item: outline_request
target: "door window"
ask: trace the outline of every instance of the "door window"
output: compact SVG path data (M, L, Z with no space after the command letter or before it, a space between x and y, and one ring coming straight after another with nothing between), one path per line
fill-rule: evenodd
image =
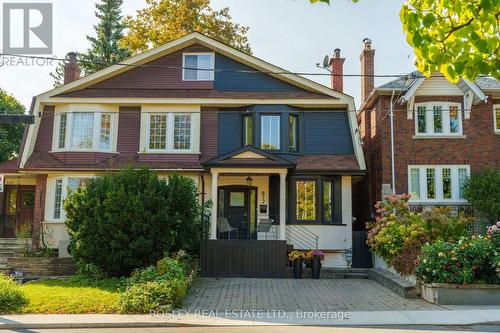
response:
M244 192L231 192L230 195L230 206L233 207L244 207L245 203L244 202Z
M32 191L21 191L21 193L20 204L21 208L33 208L34 206L34 201L35 193Z
M17 189L8 189L7 192L6 211L6 215L11 216L15 215L16 214L17 202Z

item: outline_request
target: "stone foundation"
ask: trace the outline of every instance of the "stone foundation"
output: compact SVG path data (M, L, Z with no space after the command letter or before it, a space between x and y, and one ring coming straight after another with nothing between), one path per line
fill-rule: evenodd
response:
M7 258L7 265L12 272L13 270L22 272L28 276L66 276L75 274L76 270L75 266L71 258Z

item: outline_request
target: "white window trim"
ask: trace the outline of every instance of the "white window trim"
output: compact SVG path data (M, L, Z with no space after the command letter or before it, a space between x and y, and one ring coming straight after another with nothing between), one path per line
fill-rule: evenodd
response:
M494 131L496 134L500 134L500 128L497 127L500 125L500 124L497 124L496 117L496 111L499 110L500 110L500 104L497 104L493 105L493 119Z
M186 153L195 154L199 153L194 145L195 141L195 137L194 133L196 126L196 116L199 113L181 112L146 112L146 128L145 147L144 151L147 153L174 153L179 154ZM166 138L166 149L150 149L150 115L167 115ZM190 149L174 149L174 115L190 115Z
M64 222L66 219L66 214L63 203L68 194L68 180L71 178L92 178L95 176L89 175L71 175L67 176L60 176L52 178L47 193L50 194L47 201L47 207L46 211L48 212L45 222ZM61 210L59 219L54 217L55 213L55 206L56 202L55 199L56 181L58 180L62 180L61 203Z
M463 119L461 107L461 103L451 102L447 102L438 101L434 102L415 103L414 110L415 113L414 120L415 133L414 138L426 137L441 138L446 138L463 137ZM441 106L442 114L442 133L434 133L434 128L433 107L436 106ZM458 111L459 129L457 133L450 132L450 117L449 110L450 106L456 106ZM426 127L427 133L422 133L418 132L418 106L425 106L426 110Z
M88 110L90 111L79 110L77 111L64 111L55 113L54 118L52 148L53 153L54 152L116 152L117 133L118 121L118 113L109 111L96 111ZM71 147L72 141L73 115L76 113L94 113L93 126L93 137L92 148L75 148ZM107 114L111 115L110 132L110 142L109 149L101 149L100 146L101 122L101 114ZM63 113L67 115L66 121L65 144L65 148L59 148L59 139L60 117Z
M468 203L467 199L459 199L459 186L458 169L467 169L467 177L470 177L470 165L408 165L407 181L408 193L412 194L411 181L411 169L419 169L420 198L418 199L410 198L410 203L418 203L439 204L437 203L451 204L455 203L459 204ZM426 170L428 169L433 169L435 170L436 198L432 199L427 199L427 191ZM443 198L442 174L442 170L447 168L451 170L451 184L452 196L448 199Z
M214 81L215 63L215 53L213 52L184 52L182 56L182 80L185 81L195 81L193 82L200 81ZM188 55L192 55L196 56L203 55L210 55L211 57L210 70L209 72L210 76L208 80L190 79L186 79L185 76L185 66L186 68L185 61L185 57Z

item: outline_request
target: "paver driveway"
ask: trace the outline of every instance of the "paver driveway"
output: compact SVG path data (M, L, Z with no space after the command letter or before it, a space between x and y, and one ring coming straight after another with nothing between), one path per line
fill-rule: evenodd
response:
M199 278L195 282L184 304L184 309L192 311L197 310L216 310L220 311L231 310L273 310L294 311L298 310L309 311L333 311L408 310L429 310L442 308L420 299L405 299L374 281L365 279L323 279L319 280L305 279L300 280L288 279L280 279L212 278Z

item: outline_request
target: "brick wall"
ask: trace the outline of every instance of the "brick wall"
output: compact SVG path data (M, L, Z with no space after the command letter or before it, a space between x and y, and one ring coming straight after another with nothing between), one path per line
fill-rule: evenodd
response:
M41 223L43 222L44 216L45 201L46 193L47 179L47 175L37 175L36 178L35 201L34 208L34 214L32 228L33 248L39 248L41 243L40 236Z
M29 276L67 276L75 274L76 270L72 258L8 258L7 266L12 270L20 271Z

